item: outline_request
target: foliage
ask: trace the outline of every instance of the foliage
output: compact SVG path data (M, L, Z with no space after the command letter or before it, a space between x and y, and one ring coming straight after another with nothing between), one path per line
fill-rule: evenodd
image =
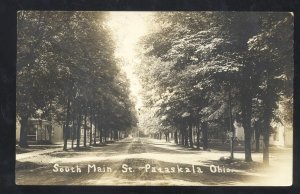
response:
M144 57L138 68L141 81L144 89L145 109L153 112L153 117L158 117L158 128L161 132L171 129L175 130L181 128L180 124L185 126L180 132L184 135L186 129L190 130L189 124L196 127L201 123L208 123L209 128L226 124L227 131L233 130L233 120L241 122L245 131L245 161L251 161L251 146L250 142L252 132L251 121L264 121L270 125L271 120L277 116L266 112L267 106L272 106L271 110L275 111L281 97L285 92L290 100L292 94L292 43L292 16L288 13L250 13L228 12L162 12L155 15L154 20L158 27L150 34L144 37L140 44L144 47L140 54ZM265 106L265 102L272 103ZM262 130L266 131L266 124ZM202 127L202 132L207 129Z
M132 102L129 98L128 81L124 75L119 70L118 62L114 57L114 47L109 30L105 27L106 13L86 12L50 12L20 11L18 14L18 46L17 79L17 113L21 119L27 119L31 117L39 117L50 120L54 120L63 124L65 129L64 138L68 138L67 132L73 118L77 118L80 127L82 120L82 116L88 116L93 123L98 122L98 131L102 128L120 130L124 130L135 124L136 120ZM42 115L35 114L37 110L42 110Z

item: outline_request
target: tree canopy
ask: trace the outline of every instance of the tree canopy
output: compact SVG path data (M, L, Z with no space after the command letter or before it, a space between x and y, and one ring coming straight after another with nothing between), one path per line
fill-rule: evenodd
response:
M64 129L65 149L67 139L70 138L70 126L77 124L79 130L82 123L82 118L85 118L84 127L86 132L86 118L90 117L90 123L94 124L96 128L94 134L96 137L96 130L106 135L106 130L126 130L136 123L134 108L129 95L128 85L128 81L126 77L120 70L119 63L114 56L114 45L109 30L105 24L107 13L101 12L54 12L32 11L20 11L18 14L18 44L17 67L17 113L21 122L21 134L26 134L27 121L31 117L37 117L54 121L59 122L64 125ZM26 146L26 138L21 135L20 145ZM36 114L38 109L41 113L40 115Z
M140 77L144 90L145 108L154 112L152 117L157 117L160 124L159 131L170 130L180 130L184 144L192 146L191 131L194 126L202 128L203 136L207 137L207 127L211 129L218 125L220 130L225 127L225 131L234 131L233 120L241 122L244 129L245 139L245 161L251 161L251 141L253 130L253 120L266 123L261 127L265 134L266 150L268 146L269 130L272 119L276 117L277 104L283 99L292 99L293 60L292 56L293 42L293 16L289 13L274 13L216 12L161 12L154 15L154 20L158 27L150 34L144 37L140 44L144 47L140 54L144 57L138 68ZM268 156L267 149L263 155Z

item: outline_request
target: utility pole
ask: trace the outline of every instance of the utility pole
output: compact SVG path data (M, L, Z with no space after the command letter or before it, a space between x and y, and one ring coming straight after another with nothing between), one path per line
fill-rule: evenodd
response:
M231 86L229 82L229 91L228 96L229 94L228 98L229 102L229 117L230 131L232 132L231 141L231 159L235 158L234 157L234 144L235 134L235 130L232 123L232 112L231 97Z
M139 140L139 120L137 123L138 137ZM140 108L138 108L138 113L139 117L138 120L140 117Z

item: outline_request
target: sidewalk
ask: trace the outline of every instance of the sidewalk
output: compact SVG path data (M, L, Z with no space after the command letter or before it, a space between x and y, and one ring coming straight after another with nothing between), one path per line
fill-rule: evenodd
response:
M47 149L34 151L26 153L16 154L16 160L20 160L32 157L36 157L42 154L51 153L57 151L61 151L62 149L62 147L58 147L60 148L49 148Z
M28 159L29 158L36 157L43 154L54 153L52 152L62 151L63 149L63 142L60 142L54 145L31 145L30 148L26 148L24 149L28 151L30 149L38 149L36 150L30 150L29 152L21 153L17 153L16 156L16 160ZM71 142L68 142L68 146L67 144L68 150L69 150L71 146ZM123 139L119 141L124 141L127 139ZM83 143L81 143L81 146L83 146ZM99 141L98 144L99 146ZM54 148L51 148L52 147Z

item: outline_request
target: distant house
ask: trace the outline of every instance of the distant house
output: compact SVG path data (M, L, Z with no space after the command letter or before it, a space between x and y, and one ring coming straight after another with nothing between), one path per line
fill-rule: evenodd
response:
M287 146L289 147L293 145L293 130L288 127L286 127L279 123L273 122L272 123L272 132L270 135L269 141L270 145L277 146ZM244 130L243 126L235 121L234 123L235 131L235 135L238 139L239 140L244 141ZM255 141L254 137L255 137L254 131L252 137L252 142L253 147L255 145ZM263 137L261 134L260 140L261 148L263 144Z
M244 129L241 123L236 122L236 119L233 124L235 129L235 138L236 136L239 141L244 141Z
M62 126L56 123L51 123L50 121L39 119L31 118L28 120L27 137L27 141L29 145L32 144L51 144L61 142L63 141L63 130ZM16 141L19 142L20 138L20 124L17 120L16 127Z
M293 133L292 126L285 126L280 123L273 122L272 125L273 130L270 136L270 145L282 146L286 146L291 147L293 144Z

